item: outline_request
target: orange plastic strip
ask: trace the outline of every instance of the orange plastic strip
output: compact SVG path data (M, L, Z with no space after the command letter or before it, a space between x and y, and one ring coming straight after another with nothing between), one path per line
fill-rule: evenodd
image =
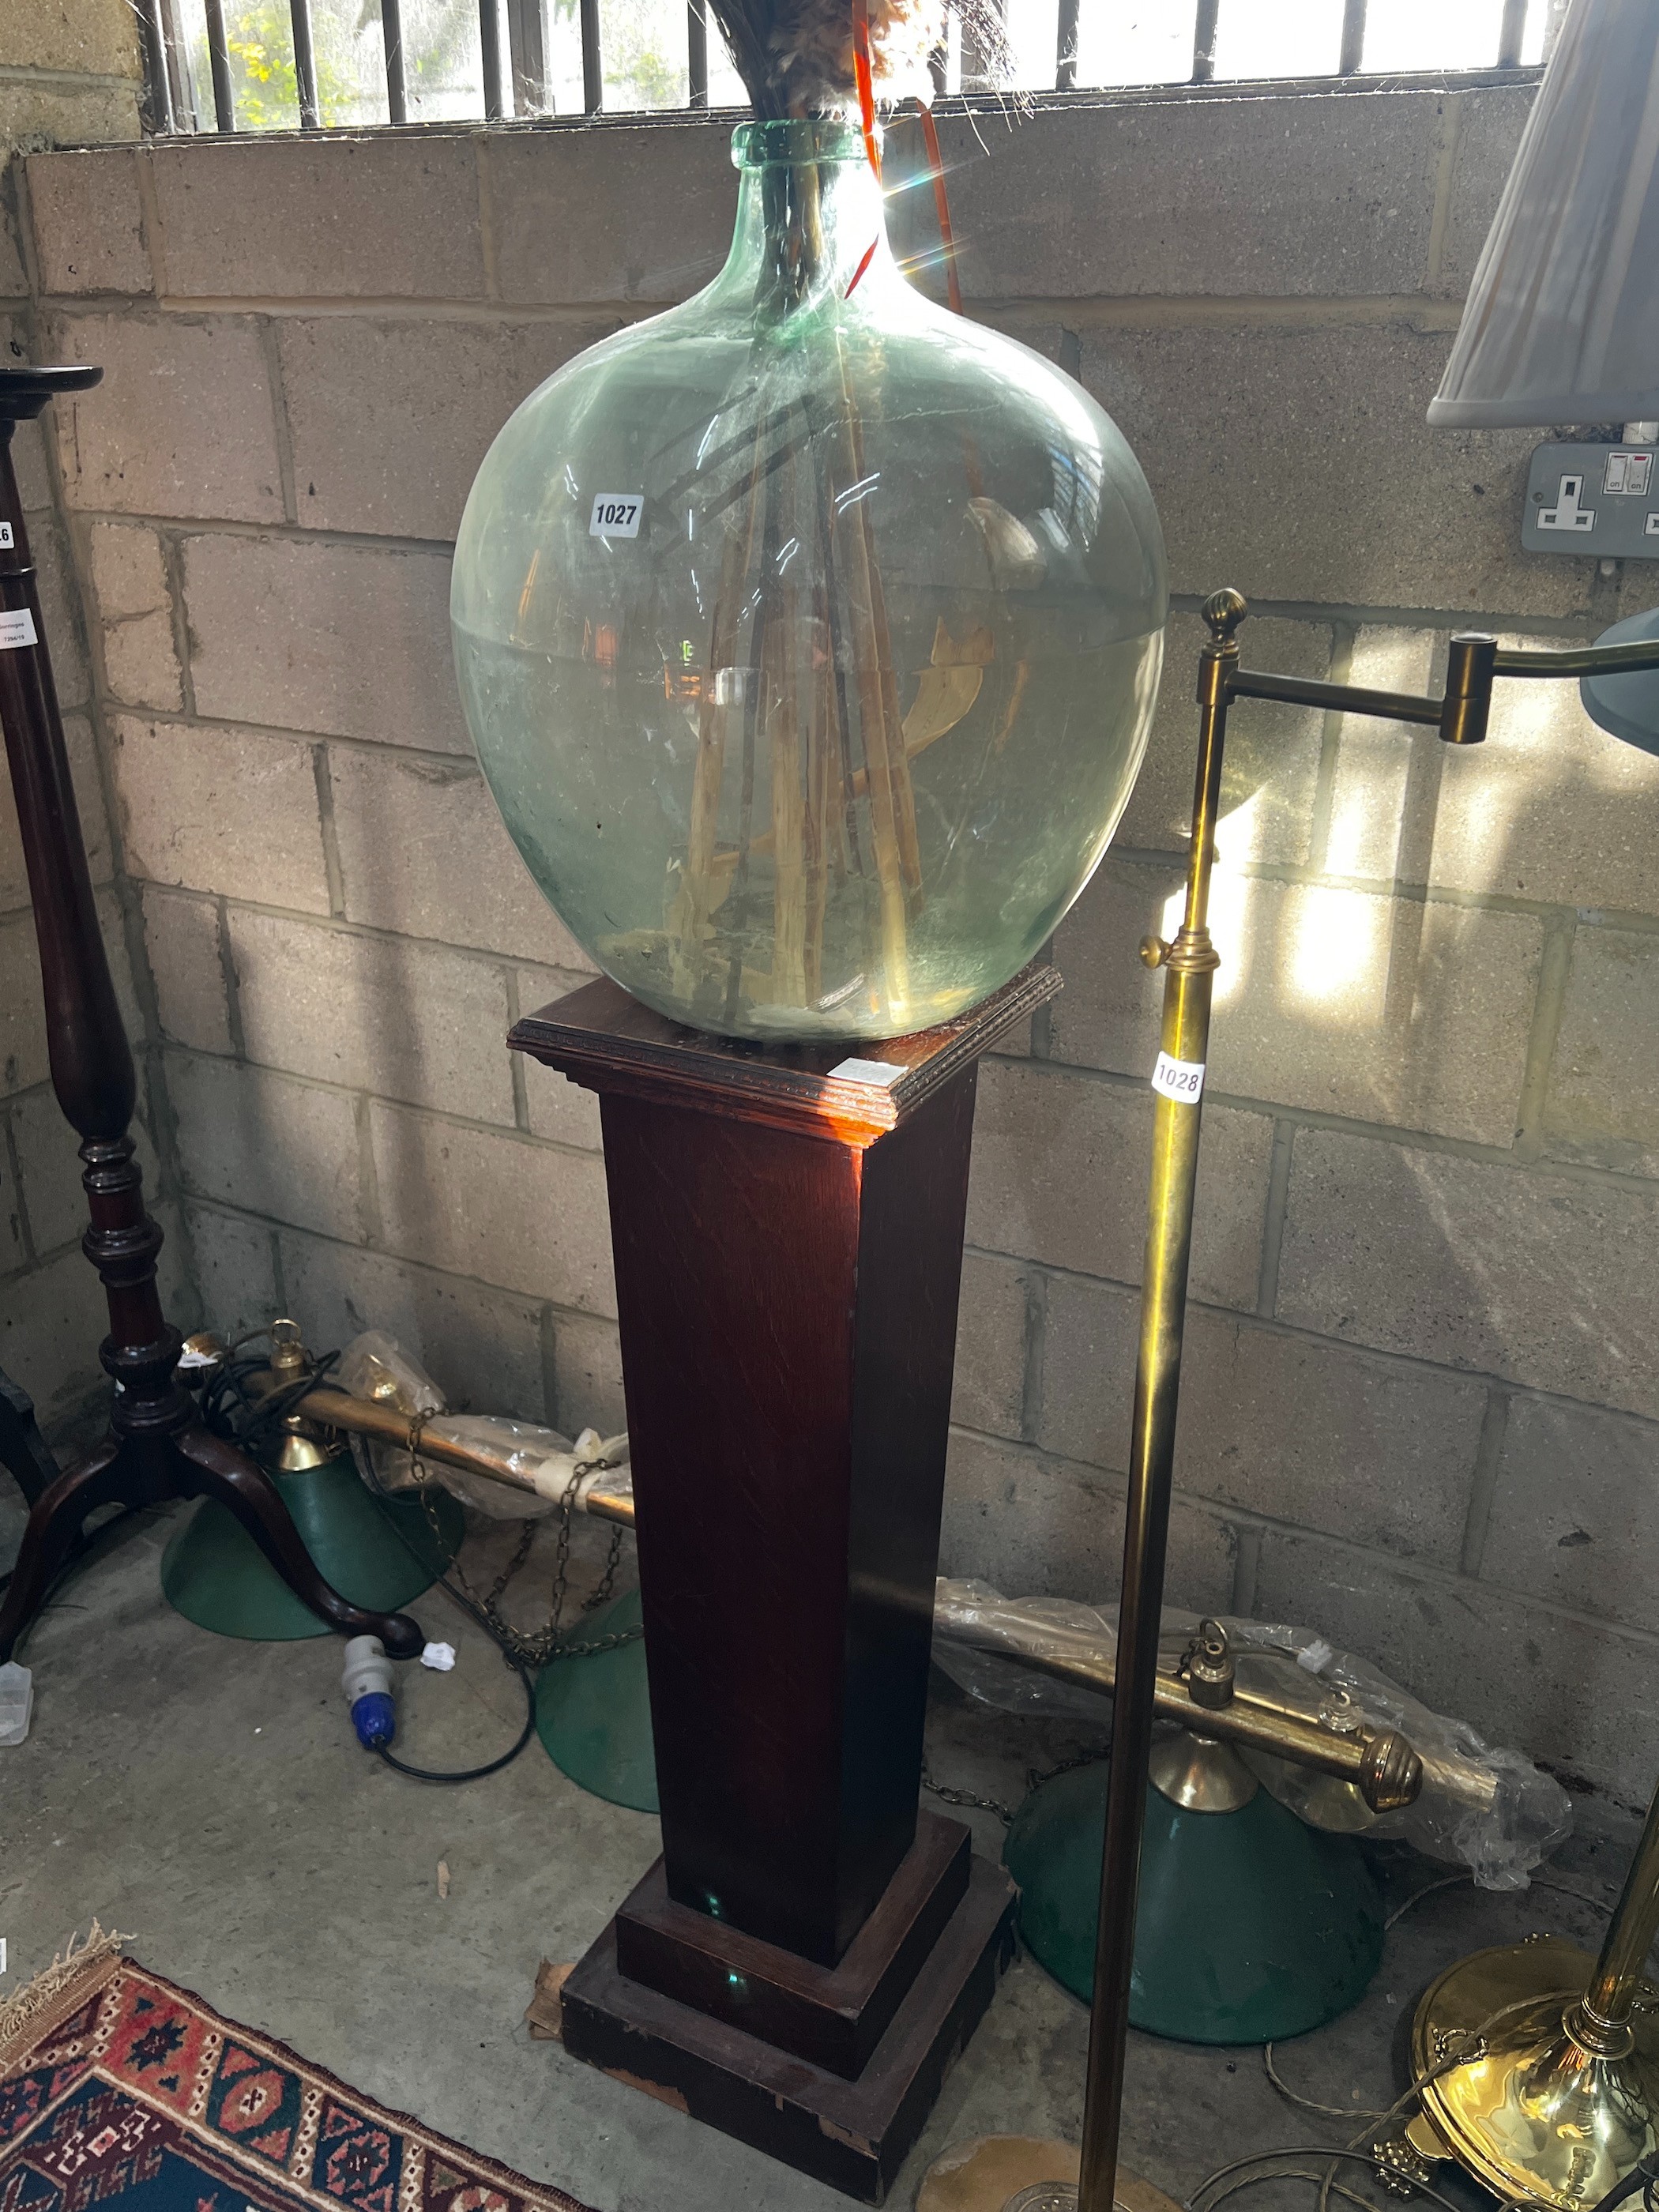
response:
M878 180L882 173L881 155L876 136L876 122L867 0L851 0L854 66L860 112L862 131L870 164Z
M872 240L866 250L846 289L843 298L849 298L867 270L875 254L878 240Z
M957 253L948 202L942 153L934 118L929 106L921 106L920 115L933 181L938 221L944 251L949 303L953 313L963 313L963 301L957 270Z

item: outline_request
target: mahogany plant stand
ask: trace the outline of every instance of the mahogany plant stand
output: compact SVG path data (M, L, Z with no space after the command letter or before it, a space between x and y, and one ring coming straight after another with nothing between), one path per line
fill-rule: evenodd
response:
M878 2203L926 2119L948 2065L984 2012L1011 1951L1013 1887L1002 1870L970 1855L967 1828L917 1806L977 1061L996 1038L1060 988L1054 970L1031 969L969 1016L928 1033L862 1048L747 1046L678 1028L603 979L517 1024L510 1043L600 1095L664 1853L562 1986L563 2041L572 2053L856 2197Z
M38 416L52 396L88 389L101 377L98 368L0 368L0 711L39 939L52 1077L59 1107L79 1135L91 1221L83 1245L106 1289L111 1330L99 1357L114 1382L109 1435L80 1465L52 1475L35 1497L0 1615L0 1664L8 1660L93 1510L112 1504L149 1504L203 1496L216 1498L239 1520L286 1583L310 1608L343 1634L375 1634L398 1656L418 1653L424 1639L412 1619L367 1612L349 1604L319 1575L270 1478L235 1446L206 1430L175 1376L182 1338L163 1316L155 1278L163 1234L145 1212L130 1127L137 1103L136 1075L98 924L10 448L15 422Z
M0 1370L0 1462L13 1476L30 1507L60 1471L35 1421L33 1404L23 1389Z

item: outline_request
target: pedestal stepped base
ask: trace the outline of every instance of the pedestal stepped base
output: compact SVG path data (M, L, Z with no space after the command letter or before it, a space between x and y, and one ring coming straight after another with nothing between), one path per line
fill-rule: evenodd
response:
M756 1048L679 1029L601 981L518 1024L511 1042L600 1094L664 1857L564 1985L567 2049L854 2196L878 2203L925 2119L949 2063L984 2010L1011 1948L1012 1884L1001 1871L969 1858L961 1827L917 1810L977 1058L1060 987L1053 970L1031 969L971 1014L932 1032L860 1048Z
M623 1976L616 1964L621 1916L611 1923L562 1986L563 2043L574 2055L865 2203L878 2205L927 2118L950 2065L984 2014L1012 1952L1013 1886L1001 1871L964 1852L968 1887L859 2075L852 2080Z

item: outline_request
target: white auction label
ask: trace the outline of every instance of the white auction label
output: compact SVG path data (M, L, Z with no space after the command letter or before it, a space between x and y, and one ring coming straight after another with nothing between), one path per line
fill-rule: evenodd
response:
M35 645L39 641L31 611L26 607L16 611L0 611L0 651L18 649Z
M875 1085L889 1089L908 1072L900 1065L854 1057L844 1060L830 1071L831 1078Z
M592 504L590 534L601 537L637 538L644 504L641 496L629 495L602 494L596 495Z
M8 521L0 520L0 549L12 549L15 544L13 527Z
M1184 1061L1160 1051L1150 1084L1155 1091L1178 1103L1196 1103L1201 1096L1206 1070L1205 1064Z

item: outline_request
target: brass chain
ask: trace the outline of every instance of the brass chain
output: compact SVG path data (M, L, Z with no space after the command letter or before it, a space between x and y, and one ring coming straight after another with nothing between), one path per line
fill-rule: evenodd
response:
M995 1815L1006 1826L1012 1823L1014 1814L1011 1809L997 1800L939 1784L933 1777L925 1761L921 1777L921 1788L945 1803L956 1807L985 1810Z
M553 1660L589 1656L625 1646L643 1636L641 1625L582 1643L562 1642L576 1491L585 1474L612 1468L622 1462L599 1459L575 1466L560 1500L550 1614L542 1627L532 1633L520 1630L505 1618L499 1601L529 1557L538 1523L526 1520L512 1557L485 1594L475 1589L456 1557L447 1568L467 1599L479 1610L504 1650L522 1666L538 1670ZM418 1453L427 1415L419 1414L412 1424L407 1449L417 1495L441 1557L447 1544L438 1520L433 1493L440 1486ZM600 1583L580 1607L585 1613L596 1610L612 1596L625 1532L620 1524L614 1526Z
M951 1806L984 1810L995 1815L1006 1825L1011 1824L1016 1814L1003 1803L994 1798L941 1784L933 1778L927 1765L924 1760L921 1780L923 1789ZM1062 1774L1096 1763L1106 1756L1109 1747L1101 1747L1064 1760L1046 1770L1028 1769L1026 1782L1028 1794Z

